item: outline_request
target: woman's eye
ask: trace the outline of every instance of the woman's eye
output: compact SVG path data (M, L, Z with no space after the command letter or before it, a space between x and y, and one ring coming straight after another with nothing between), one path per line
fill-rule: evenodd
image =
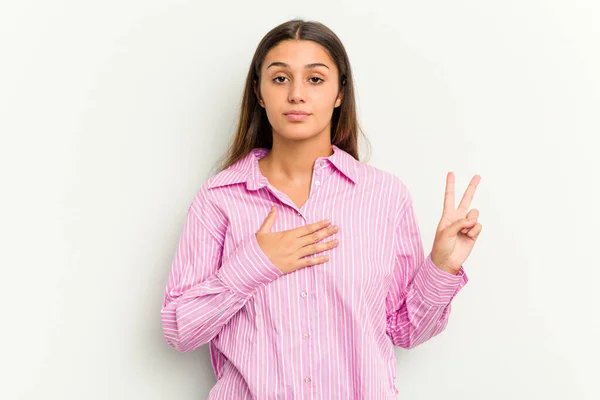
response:
M278 76L274 78L273 77L273 81L277 83L283 83L287 78L282 76ZM323 82L324 82L324 80L318 77L312 77L310 78L312 83L319 84Z

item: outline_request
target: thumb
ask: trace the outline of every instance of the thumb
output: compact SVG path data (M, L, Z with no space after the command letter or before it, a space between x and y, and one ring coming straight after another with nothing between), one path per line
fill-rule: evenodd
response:
M452 235L457 235L459 231L465 228L472 228L477 222L475 218L472 219L472 221L467 218L463 218L456 221L451 225L447 228L449 233L454 234Z
M277 215L277 207L273 206L270 211L269 215L266 218L263 224L259 230L258 233L266 233L271 232L271 229L276 219Z

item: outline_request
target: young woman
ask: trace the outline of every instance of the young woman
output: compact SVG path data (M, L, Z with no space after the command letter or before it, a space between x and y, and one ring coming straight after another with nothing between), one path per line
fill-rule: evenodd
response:
M394 345L411 349L443 331L448 323L452 299L468 280L462 266L481 231L477 209L468 210L480 177L475 174L458 208L454 207L454 175L448 172L443 213L431 252L425 257L409 190L398 177L359 161L357 151L358 128L351 68L341 40L322 23L292 20L272 29L259 44L247 75L238 128L222 169L201 186L190 207L168 280L161 316L166 341L179 351L190 351L208 343L217 380L208 399L396 399Z

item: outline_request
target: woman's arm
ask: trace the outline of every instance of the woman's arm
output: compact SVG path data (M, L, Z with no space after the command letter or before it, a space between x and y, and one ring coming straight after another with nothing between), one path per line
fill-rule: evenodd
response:
M243 240L227 260L222 261L222 243L206 228L211 224L201 219L194 207L190 207L185 225L176 252L166 288L163 305L160 315L165 338L169 345L182 352L191 351L207 343L217 335L223 327L245 304L253 295L258 288L280 277L283 273L275 267L261 250L254 234Z
M442 332L446 327L451 309L451 301L461 288L467 283L468 279L462 268L456 275L443 271L432 262L430 254L425 258L417 220L414 212L411 195L403 185L404 197L396 219L395 227L395 266L392 283L386 298L386 332L394 345L408 349L413 348Z

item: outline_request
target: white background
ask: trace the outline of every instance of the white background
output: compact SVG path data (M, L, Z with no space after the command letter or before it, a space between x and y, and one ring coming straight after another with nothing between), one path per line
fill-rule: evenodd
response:
M258 41L273 27L295 16L323 22L339 34L349 54L356 80L359 119L372 147L364 161L400 176L412 192L426 250L430 249L442 209L446 172L457 173L457 204L473 174L483 177L471 207L479 209L483 231L465 267L471 282L455 297L449 325L441 335L412 350L398 348L397 383L402 399L599 399L600 389L592 383L599 375L599 227L600 43L600 4L593 0L425 1L279 2L121 1L34 1L3 2L0 11L0 213L1 278L3 305L1 337L2 399L205 399L214 382L207 345L191 353L179 353L164 343L159 315L168 272L190 202L232 136L245 75Z

